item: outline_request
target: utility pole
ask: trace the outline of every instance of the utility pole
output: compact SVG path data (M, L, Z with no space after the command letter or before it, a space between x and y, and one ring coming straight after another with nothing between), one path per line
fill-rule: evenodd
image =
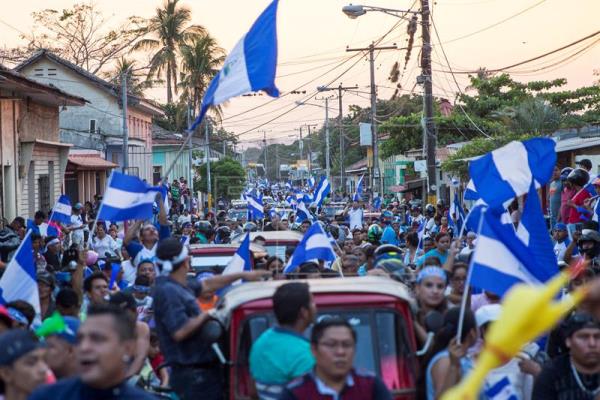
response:
M299 160L303 160L303 143L302 130L302 126L300 126L299 131ZM302 170L298 169L298 172L300 180L301 185L303 185L303 174Z
M343 112L342 95L343 91L350 90L354 90L358 89L358 85L350 87L344 87L341 82L338 87L334 88L318 87L318 92L327 91L338 90L338 103L339 109L338 122L340 138L340 188L343 192L345 188L345 182L344 178L345 172L345 147L344 142L343 119Z
M280 167L279 158L278 145L279 144L275 143L276 162L277 173L277 177L278 181L281 181Z
M267 165L267 146L266 135L266 131L263 131L263 135L264 155L264 165L265 175L265 179L268 179L267 176L268 175L267 170L268 172Z
M127 173L129 164L128 161L129 152L128 149L128 127L127 104L127 70L121 73L122 111L122 120L123 142L123 173Z
M383 180L380 173L378 149L378 141L376 119L376 106L377 98L375 82L374 50L397 50L397 45L376 47L372 42L367 48L355 48L353 49L347 48L346 51L369 51L370 73L371 117L372 145L373 152L371 182L371 188L373 192L377 190L381 196L383 194Z
M332 96L325 96L321 98L315 98L315 100L325 100L325 120L324 124L325 130L326 154L325 153L326 169L326 176L329 182L334 186L332 182L331 176L330 157L330 141L329 120L328 107L330 98L333 98L333 94ZM327 91L326 88L320 87L316 89L319 91Z
M193 145L193 132L190 132L191 137L189 143L188 153L189 169L188 187L190 191L190 197L189 210L191 214L193 205L194 192L194 188L193 177L194 177L193 170L193 149L192 151ZM191 126L192 114L192 110L191 105L188 101L187 116L187 127Z
M207 184L208 206L208 210L212 209L212 196L211 181L210 158L209 130L209 121L205 118L205 135L206 151L205 151L207 171Z
M425 120L423 125L426 147L427 173L427 189L428 201L433 204L435 201L435 197L439 191L437 184L436 158L436 136L435 127L433 119L433 99L432 88L431 47L430 26L429 22L430 14L429 0L421 0L422 45L421 58L421 66L422 70L421 75L417 80L418 83L422 83L424 91L423 97L424 107L424 116Z
M227 141L225 140L223 140L223 155L225 158L226 154L226 147Z

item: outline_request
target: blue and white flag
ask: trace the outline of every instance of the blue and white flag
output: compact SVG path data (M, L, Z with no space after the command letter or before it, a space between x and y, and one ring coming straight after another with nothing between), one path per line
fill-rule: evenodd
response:
M472 271L471 285L502 296L516 283L543 284L554 276L558 271L557 265L548 233L547 233L537 193L532 182L532 190L528 196L523 215L519 228L520 232L516 232L511 224L502 223L500 214L490 209L483 212L481 216L482 220L481 229L474 252L471 267Z
M595 203L593 211L592 220L596 222L600 222L600 198L598 198L597 200L596 198L596 203Z
M209 107L218 105L232 98L249 92L264 91L272 97L279 97L279 91L275 84L278 51L277 46L277 36L276 21L278 0L274 0L263 12L254 23L250 29L240 40L225 59L223 67L211 82L206 91L202 101L201 110L197 118L189 128L190 133L194 131L200 124Z
M291 181L287 181L285 184L285 186L286 188L291 190L292 189L292 185Z
M312 215L308 209L307 208L305 203L303 202L299 202L296 208L296 223L301 223L305 220L308 220L312 222L314 220Z
M353 201L359 201L362 199L363 189L363 181L364 175L362 175L359 180L357 184L356 190L353 196Z
M316 203L317 207L321 207L322 204L324 200L330 192L331 188L331 186L327 178L326 177L322 177L315 191L314 198L314 203Z
M448 216L449 224L455 228L455 236L460 231L465 220L465 214L460 204L457 191L455 191L453 201L450 205L448 212Z
M153 215L153 205L158 193L164 194L164 187L153 187L144 182L139 177L123 174L113 170L103 197L103 201L100 207L97 220L122 221L135 219L146 220L152 219Z
M551 177L556 162L555 141L547 138L535 138L521 142L514 141L481 157L471 161L469 168L470 175L477 193L491 208L496 209L502 208L508 202L516 197L527 193L533 179L537 186L545 185Z
M71 224L71 219L72 209L70 200L67 195L61 195L56 203L53 208L50 216L49 221L53 221L64 224Z
M285 274L293 272L303 263L312 260L334 261L336 259L336 255L330 240L327 235L323 230L320 224L314 223L305 234L302 240L297 246L294 252L284 270Z
M315 187L316 181L314 177L312 176L310 176L308 180L308 188L310 189L314 189Z
M251 195L247 195L246 197L248 210L250 215L249 219L263 219L265 216L264 211L264 207L262 201L262 195L259 199Z
M221 275L225 275L247 271L252 271L252 258L250 250L250 235L246 233L246 236L240 245L236 252L223 271Z
M463 195L464 200L479 200L480 198L479 194L478 194L473 181L474 180L470 179L465 189L464 196Z
M373 201L373 206L375 210L379 210L381 207L382 201L381 197L377 196Z
M12 301L19 300L25 301L32 305L36 313L37 317L40 317L40 306L37 279L36 276L36 267L34 262L31 235L31 231L28 231L16 252L6 268L4 273L0 279L0 304L5 304Z

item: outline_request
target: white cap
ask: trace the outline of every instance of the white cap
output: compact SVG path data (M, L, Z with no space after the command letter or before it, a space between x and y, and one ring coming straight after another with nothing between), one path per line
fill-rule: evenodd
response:
M475 317L478 329L487 323L495 321L499 318L500 314L502 308L500 304L491 304L480 307L476 312Z

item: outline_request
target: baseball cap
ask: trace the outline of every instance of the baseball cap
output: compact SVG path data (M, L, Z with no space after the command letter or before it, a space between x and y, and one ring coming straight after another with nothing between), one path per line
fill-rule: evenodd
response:
M587 328L591 328L600 329L600 322L594 318L594 316L588 313L584 312L576 312L572 314L564 321L562 326L565 337L569 337L579 330Z
M582 159L574 163L583 167L588 170L592 168L592 164L590 160L588 159Z
M81 323L79 319L75 317L69 316L62 316L65 324L64 330L58 333L49 336L55 336L60 338L73 345L77 343L77 333Z
M0 366L10 366L13 362L30 352L35 350L41 346L40 342L37 339L32 332L21 329L15 329L4 332L0 336Z
M476 312L475 316L477 327L480 328L486 324L495 321L499 318L502 308L500 304L491 304L480 307Z
M567 226L563 223L557 223L556 225L555 223L553 230L556 231L567 231Z
M42 272L38 272L37 275L37 282L41 282L47 285L47 286L54 287L55 285L55 281L54 277L48 272L44 271Z
M83 205L82 204L78 202L79 203L76 203L73 207L73 208L78 210L83 208Z

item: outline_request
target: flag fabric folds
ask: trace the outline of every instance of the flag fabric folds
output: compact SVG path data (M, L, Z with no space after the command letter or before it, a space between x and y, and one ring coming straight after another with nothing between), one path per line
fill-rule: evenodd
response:
M25 301L32 305L36 312L36 316L40 316L40 306L37 279L36 268L33 257L33 250L31 236L31 230L29 230L6 268L4 273L0 279L0 304L5 304L10 301L21 300Z
M158 193L164 194L164 187L153 187L144 182L139 177L123 174L114 170L110 177L97 218L97 220L122 221L134 219L148 220L153 218L153 205Z
M301 223L305 220L308 220L312 222L313 220L312 214L310 212L307 208L305 203L300 201L297 205L296 210L296 223Z
M251 195L247 195L246 197L248 210L249 214L253 217L248 219L263 219L265 216L264 211L264 207L262 201L262 195L259 199Z
M252 271L252 266L250 248L250 235L246 233L246 236L242 242L234 255L225 268L222 273L224 275L243 272L244 271Z
M335 261L336 255L329 238L322 228L320 224L316 223L315 222L305 234L302 240L297 246L293 254L285 268L284 273L289 273L293 272L303 263L307 261L314 260Z
M554 140L546 138L536 138L521 142L514 141L479 158L474 160L470 163L469 170L476 191L483 200L492 208L497 209L502 207L504 203L516 197L527 193L532 180L538 185L545 185L551 177L556 160L555 144Z
M373 203L374 209L379 210L381 208L381 204L382 202L381 197L377 196L373 201Z
M362 175L359 180L357 184L356 190L353 196L353 201L359 201L362 199L363 189L363 181L364 175Z
M327 178L326 177L322 177L316 189L315 188L314 199L314 203L316 203L317 207L321 207L322 204L324 200L330 192L331 188L331 186Z
M231 51L225 60L223 67L211 82L206 91L202 101L201 110L197 118L189 128L190 133L194 131L200 124L209 107L220 104L232 98L249 92L264 91L272 97L279 97L279 91L275 84L278 51L277 46L277 31L276 23L278 0L274 0L263 12L254 23L250 29L241 39Z
M516 283L541 284L553 277L558 271L556 260L548 234L546 230L541 208L533 182L532 188L527 198L522 220L516 233L512 224L503 223L500 214L490 209L483 211L481 217L483 219L472 261L471 284L476 287L489 291L502 296Z
M69 197L65 195L61 195L56 203L53 208L50 216L49 221L53 221L58 222L64 224L70 224L71 220L72 209L71 204Z
M465 220L465 215L461 205L460 204L458 196L458 192L455 191L453 201L450 205L448 212L448 218L449 224L455 228L455 234L459 233Z

